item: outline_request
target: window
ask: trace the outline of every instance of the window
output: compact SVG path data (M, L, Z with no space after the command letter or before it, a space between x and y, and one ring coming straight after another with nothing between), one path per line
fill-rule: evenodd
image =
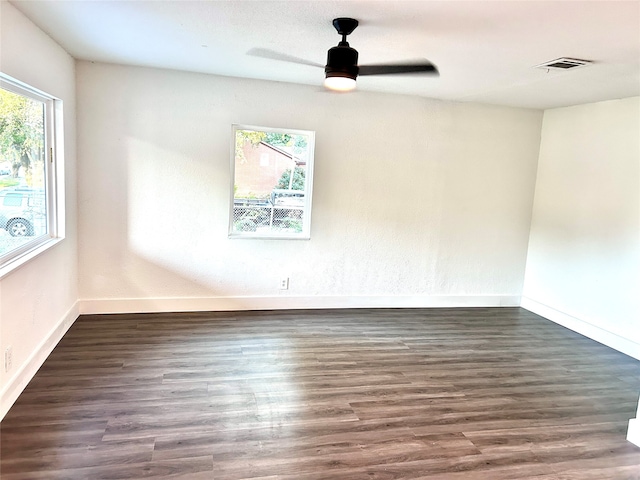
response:
M310 238L311 195L312 187L314 140L314 132L306 131L233 125L234 145L231 164L232 170L232 195L229 232L229 237L272 238Z
M0 268L5 266L35 249L57 235L55 200L56 196L55 185L56 173L54 137L54 107L58 100L0 73Z

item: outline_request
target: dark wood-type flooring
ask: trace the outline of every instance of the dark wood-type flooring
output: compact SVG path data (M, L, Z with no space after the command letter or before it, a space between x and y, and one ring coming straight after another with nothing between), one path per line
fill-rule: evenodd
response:
M300 480L489 479L640 479L640 449L625 440L628 419L635 417L640 387L640 363L520 308L473 309L343 310L81 316L58 345L1 424L1 479L134 479L139 478Z

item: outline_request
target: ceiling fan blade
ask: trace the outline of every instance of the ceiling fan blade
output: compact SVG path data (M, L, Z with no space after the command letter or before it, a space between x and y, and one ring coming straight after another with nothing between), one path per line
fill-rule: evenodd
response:
M376 75L399 74L422 73L422 74L439 75L439 73L435 65L425 61L420 63L370 65L363 65L359 66L359 75Z
M267 49L261 48L253 48L247 52L247 55L274 60L300 64L305 65L317 67L324 68L324 65L313 62L293 56L286 54Z

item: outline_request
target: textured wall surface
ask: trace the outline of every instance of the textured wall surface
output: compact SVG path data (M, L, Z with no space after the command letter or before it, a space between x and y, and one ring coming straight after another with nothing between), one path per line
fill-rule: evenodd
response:
M77 317L77 245L75 125L75 62L67 53L7 2L1 1L0 6L0 71L62 100L64 105L64 172L66 187L66 208L61 212L66 220L66 239L2 278L0 282L0 351L4 352L9 345L13 349L13 366L9 372L5 372L4 365L0 370L0 419L68 326Z
M182 308L170 300L191 299L188 308L216 307L222 304L196 302L192 299L230 299L226 306L237 308L266 306L333 306L341 298L362 298L365 305L383 296L391 306L398 298L445 296L494 298L507 295L517 303L522 290L542 115L540 111L427 100L413 97L359 92L351 95L329 94L310 87L114 65L80 62L77 67L79 114L80 296L88 311ZM311 241L227 239L230 186L231 125L235 123L316 131L316 147ZM278 291L278 279L290 276L290 290ZM268 304L251 300L269 298Z

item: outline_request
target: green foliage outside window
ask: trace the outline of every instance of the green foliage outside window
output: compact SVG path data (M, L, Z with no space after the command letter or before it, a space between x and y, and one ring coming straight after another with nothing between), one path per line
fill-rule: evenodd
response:
M303 168L296 166L294 171L293 182L291 185L291 190L304 190L305 186L305 171ZM277 189L289 189L290 185L291 175L291 170L285 170L282 175L275 187Z
M42 184L43 180L39 178L33 178L33 175L41 176L43 172L44 152L44 112L42 103L0 88L0 164L9 163L12 177L17 179L21 166L24 172L27 185Z

